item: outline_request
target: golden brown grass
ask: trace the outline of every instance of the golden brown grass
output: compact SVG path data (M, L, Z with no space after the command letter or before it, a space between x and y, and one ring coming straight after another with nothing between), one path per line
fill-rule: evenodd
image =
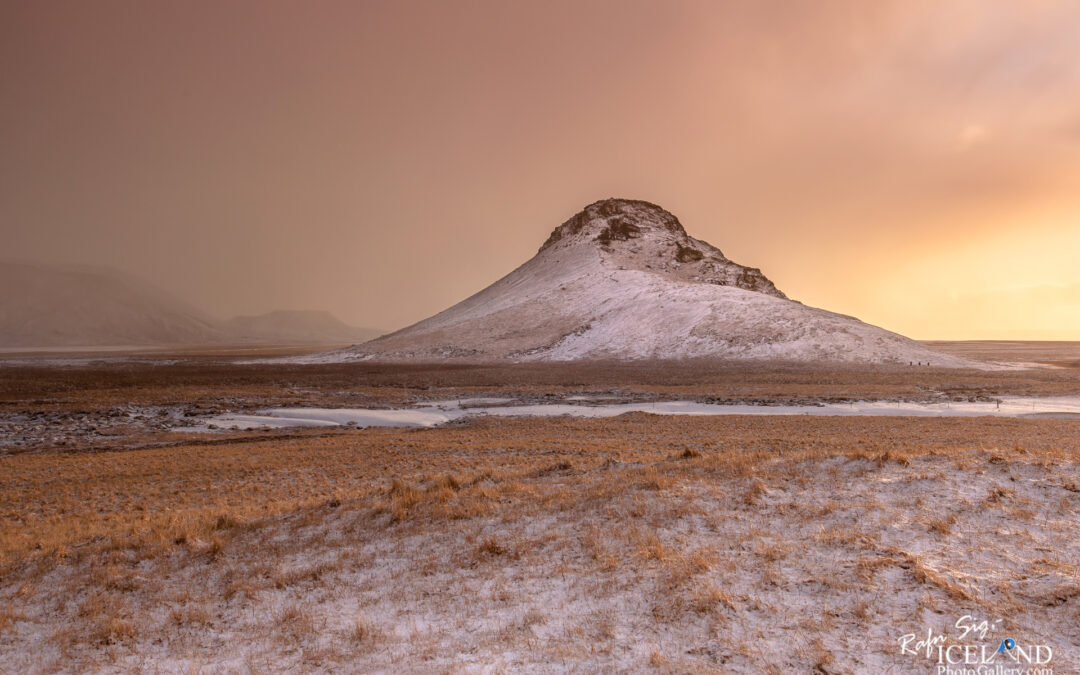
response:
M866 455L902 458L933 453L952 457L992 443L1011 448L1024 439L1024 450L997 450L997 454L1027 460L1032 454L1053 461L1074 461L1080 452L1077 423L1042 420L734 417L683 419L631 414L617 421L570 419L480 420L465 425L433 430L371 429L351 434L280 440L250 440L211 446L197 444L132 452L28 454L0 457L0 474L14 477L0 485L0 560L13 560L28 554L64 557L75 543L164 549L174 545L201 546L212 557L223 533L244 529L246 523L306 508L360 503L383 508L399 522L413 518L462 519L484 514L501 503L531 500L529 481L555 481L565 487L592 480L607 462L641 467L618 473L620 481L591 488L600 501L608 487L615 493L629 480L645 490L667 490L674 474L727 477L758 474L746 483L744 503L753 508L767 492L766 477L779 437L796 439L798 450L786 449L785 462L840 454L857 459ZM709 453L690 462L671 459L687 441ZM539 496L544 501L576 500L572 492L554 492ZM994 503L1008 499L1007 490L988 496ZM945 524L931 528L944 535Z
M445 662L453 641L391 618L396 607L413 606L418 586L430 593L430 610L449 622L480 599L503 617L498 627L475 632L508 650L546 652L554 663L581 655L554 652L567 641L603 660L625 653L633 623L661 626L633 666L675 670L724 669L721 657L758 671L776 667L753 641L715 648L715 634L773 620L788 595L813 587L824 598L851 600L837 609L796 616L790 623L809 635L838 631L838 615L863 623L879 619L880 606L867 598L884 585L909 584L920 592L918 608L945 611L956 604L1018 613L1036 607L1075 617L1080 571L1050 553L1024 570L1059 580L1040 591L977 583L941 562L953 547L971 546L965 519L985 507L1001 526L1018 530L1048 514L1016 467L1038 466L1050 476L1038 489L1055 491L1055 523L1076 518L1072 480L1051 467L1074 465L1080 455L1080 424L1047 420L760 417L671 418L637 414L614 419L482 419L431 430L377 429L273 437L252 433L208 445L196 438L178 446L118 452L21 454L0 459L0 607L0 645L39 617L34 606L59 619L47 642L77 663L172 642L203 655L214 653L211 636L239 619L252 622L236 631L278 652L295 655L296 670L348 670L358 654L380 659L385 670L428 662L394 660L404 644L413 658ZM592 594L597 604L556 630L557 609L521 609L529 568L568 585L568 594ZM844 663L832 645L809 639L796 650L799 668L832 672ZM986 481L974 497L953 498L949 510L930 508L934 498L952 487L948 470ZM934 555L893 545L892 520L936 548ZM343 595L358 599L336 624L319 611ZM603 599L625 592L641 604L621 614ZM670 647L682 631L694 635L696 657ZM874 490L885 478L905 494L898 505ZM381 565L393 570L376 588L364 576ZM866 490L840 495L864 479ZM791 538L776 523L801 530ZM455 587L472 580L472 592Z

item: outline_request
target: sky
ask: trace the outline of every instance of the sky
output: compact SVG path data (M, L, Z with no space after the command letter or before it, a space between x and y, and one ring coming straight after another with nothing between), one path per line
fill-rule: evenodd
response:
M426 1L134 0L4 0L0 5L0 258L104 265L135 274L221 317L283 309L324 309L355 325L393 330L431 315L492 283L532 256L552 229L592 201L614 196L652 201L675 213L691 235L710 242L738 263L761 268L788 296L922 339L1080 339L1080 2L1040 0L826 0L698 1L664 0Z

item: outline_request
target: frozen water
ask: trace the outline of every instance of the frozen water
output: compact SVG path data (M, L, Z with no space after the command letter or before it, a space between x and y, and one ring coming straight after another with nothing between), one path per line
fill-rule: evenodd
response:
M995 401L925 403L893 401L864 401L815 405L768 405L703 403L691 401L671 401L589 405L567 403L477 406L470 405L479 402L507 403L513 399L469 399L427 402L416 408L388 410L355 408L328 409L318 408L273 408L254 415L227 414L207 419L206 426L190 428L194 430L206 430L210 424L223 429L244 429L298 426L336 426L340 425L406 427L412 426L431 427L464 417L485 416L549 416L610 417L632 412L666 415L804 415L827 416L1022 417L1080 419L1080 396L1060 397L1004 397Z

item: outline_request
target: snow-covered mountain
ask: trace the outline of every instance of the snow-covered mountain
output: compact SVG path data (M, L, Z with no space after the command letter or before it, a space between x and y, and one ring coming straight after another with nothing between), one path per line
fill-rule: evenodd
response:
M592 204L554 230L535 257L479 293L419 323L355 347L314 357L319 360L488 359L533 360L619 359L679 359L705 357L810 361L921 362L947 366L971 366L968 362L936 352L912 340L850 317L807 306L789 299L758 270L734 263L708 243L690 237L673 214L645 201L610 199Z
M198 345L258 343L263 344L348 344L374 337L379 332L347 326L327 312L286 311L220 321L138 278L105 268L85 266L69 266L0 261L0 349L33 349L71 347Z

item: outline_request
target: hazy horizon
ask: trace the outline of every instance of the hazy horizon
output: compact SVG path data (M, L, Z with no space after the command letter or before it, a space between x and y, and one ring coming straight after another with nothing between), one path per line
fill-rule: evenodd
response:
M736 262L759 268L792 298L920 339L1080 339L1080 227L1080 4L971 2L708 3L702 2L405 3L9 2L0 7L0 236L5 259L111 267L140 277L217 316L250 315L280 309L328 310L349 324L392 331L436 313L492 283L531 257L552 229L589 203L612 196L649 200L676 214L691 235L715 245Z

